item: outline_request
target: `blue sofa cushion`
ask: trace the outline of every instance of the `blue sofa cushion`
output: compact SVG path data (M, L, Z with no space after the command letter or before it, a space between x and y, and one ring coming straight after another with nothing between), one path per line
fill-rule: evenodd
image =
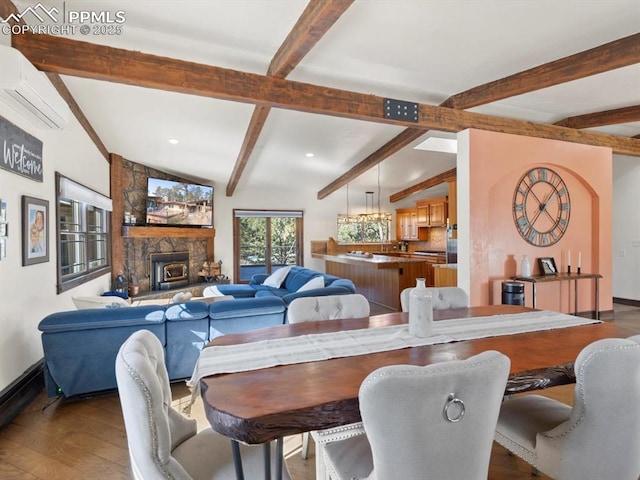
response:
M330 286L332 287L341 288L346 290L350 293L356 293L356 288L354 282L349 279L342 278L338 278L338 279L332 282Z
M209 311L209 305L205 302L195 300L197 301L191 301L169 305L166 309L165 314L166 321L177 321L201 319L208 319Z
M285 310L285 304L280 298L273 296L268 297L249 299L237 299L232 301L216 302L209 305L209 315L212 320L253 316L264 314L280 313L281 315Z
M325 286L327 286L331 285L334 281L339 280L342 278L333 275L327 274L323 274L325 282Z
M221 335L248 331L272 326L281 325L285 322L285 304L279 297L271 296L261 298L241 299L225 302L216 302L210 305L210 324L209 337L211 341Z
M290 293L281 297L287 307L294 299L304 297L313 297L333 295L340 295L350 293L347 289L339 286L336 287L332 286L315 289L312 289L300 292L296 292Z
M200 353L209 338L209 304L201 301L188 301L188 302L173 304L167 307L165 314L166 321L167 343L165 349L165 360L169 377L172 380L191 377L194 368Z
M281 298L291 293L287 290L282 288L278 289L270 288L266 288L262 289L257 289L255 296L264 298L267 297L277 297Z
M148 306L132 307L112 309L88 309L73 311L53 313L44 318L37 326L40 331L48 333L93 329L112 328L164 323L164 317L166 306Z
M254 296L256 291L250 284L229 284L225 285L217 285L217 289L224 295L230 295L236 298L249 298Z
M301 267L292 267L289 273L286 278L283 287L291 293L295 292L313 278L322 274L317 271Z

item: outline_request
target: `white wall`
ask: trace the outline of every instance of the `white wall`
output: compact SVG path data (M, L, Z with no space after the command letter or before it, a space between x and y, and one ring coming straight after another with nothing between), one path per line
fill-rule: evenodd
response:
M612 217L613 229L613 283L612 288L614 297L640 301L640 214L639 210L640 200L639 188L640 184L640 158L620 155L614 155L613 164L613 213Z
M55 192L55 171L106 195L109 195L109 164L98 151L74 118L63 131L39 129L14 111L0 103L0 115L43 142L43 183L37 182L0 168L0 199L7 203L9 230L7 257L0 260L0 392L40 360L43 355L38 324L43 317L52 312L73 309L72 296L99 294L110 288L110 278L108 274L60 295L56 293ZM49 201L49 262L22 267L21 239L21 198L24 194Z

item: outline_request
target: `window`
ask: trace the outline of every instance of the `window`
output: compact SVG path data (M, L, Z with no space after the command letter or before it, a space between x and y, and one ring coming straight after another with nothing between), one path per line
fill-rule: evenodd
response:
M303 244L302 211L272 211L250 210L234 210L234 277L238 283L248 283L254 274L264 273L269 274L284 266L303 264Z
M343 243L384 243L389 240L390 218L388 214L367 214L358 216L348 215L338 215L338 223L337 227L338 233L338 242Z
M111 209L111 200L61 175L56 172L56 201L58 256L58 294L106 273L110 270L109 251L110 238L109 223L109 213Z

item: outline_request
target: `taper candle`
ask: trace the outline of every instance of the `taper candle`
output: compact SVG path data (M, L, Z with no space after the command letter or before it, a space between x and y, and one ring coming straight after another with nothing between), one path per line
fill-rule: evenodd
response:
M567 266L570 267L571 265L571 253L569 249L567 252Z
M579 251L578 258L578 268L581 268L581 251Z

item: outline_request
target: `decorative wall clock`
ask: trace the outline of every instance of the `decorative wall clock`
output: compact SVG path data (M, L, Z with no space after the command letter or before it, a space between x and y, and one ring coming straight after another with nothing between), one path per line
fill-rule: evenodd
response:
M524 240L535 246L546 247L554 244L560 240L568 228L571 206L568 189L561 177L554 171L545 167L536 167L525 173L516 186L513 199L513 216L516 228Z

